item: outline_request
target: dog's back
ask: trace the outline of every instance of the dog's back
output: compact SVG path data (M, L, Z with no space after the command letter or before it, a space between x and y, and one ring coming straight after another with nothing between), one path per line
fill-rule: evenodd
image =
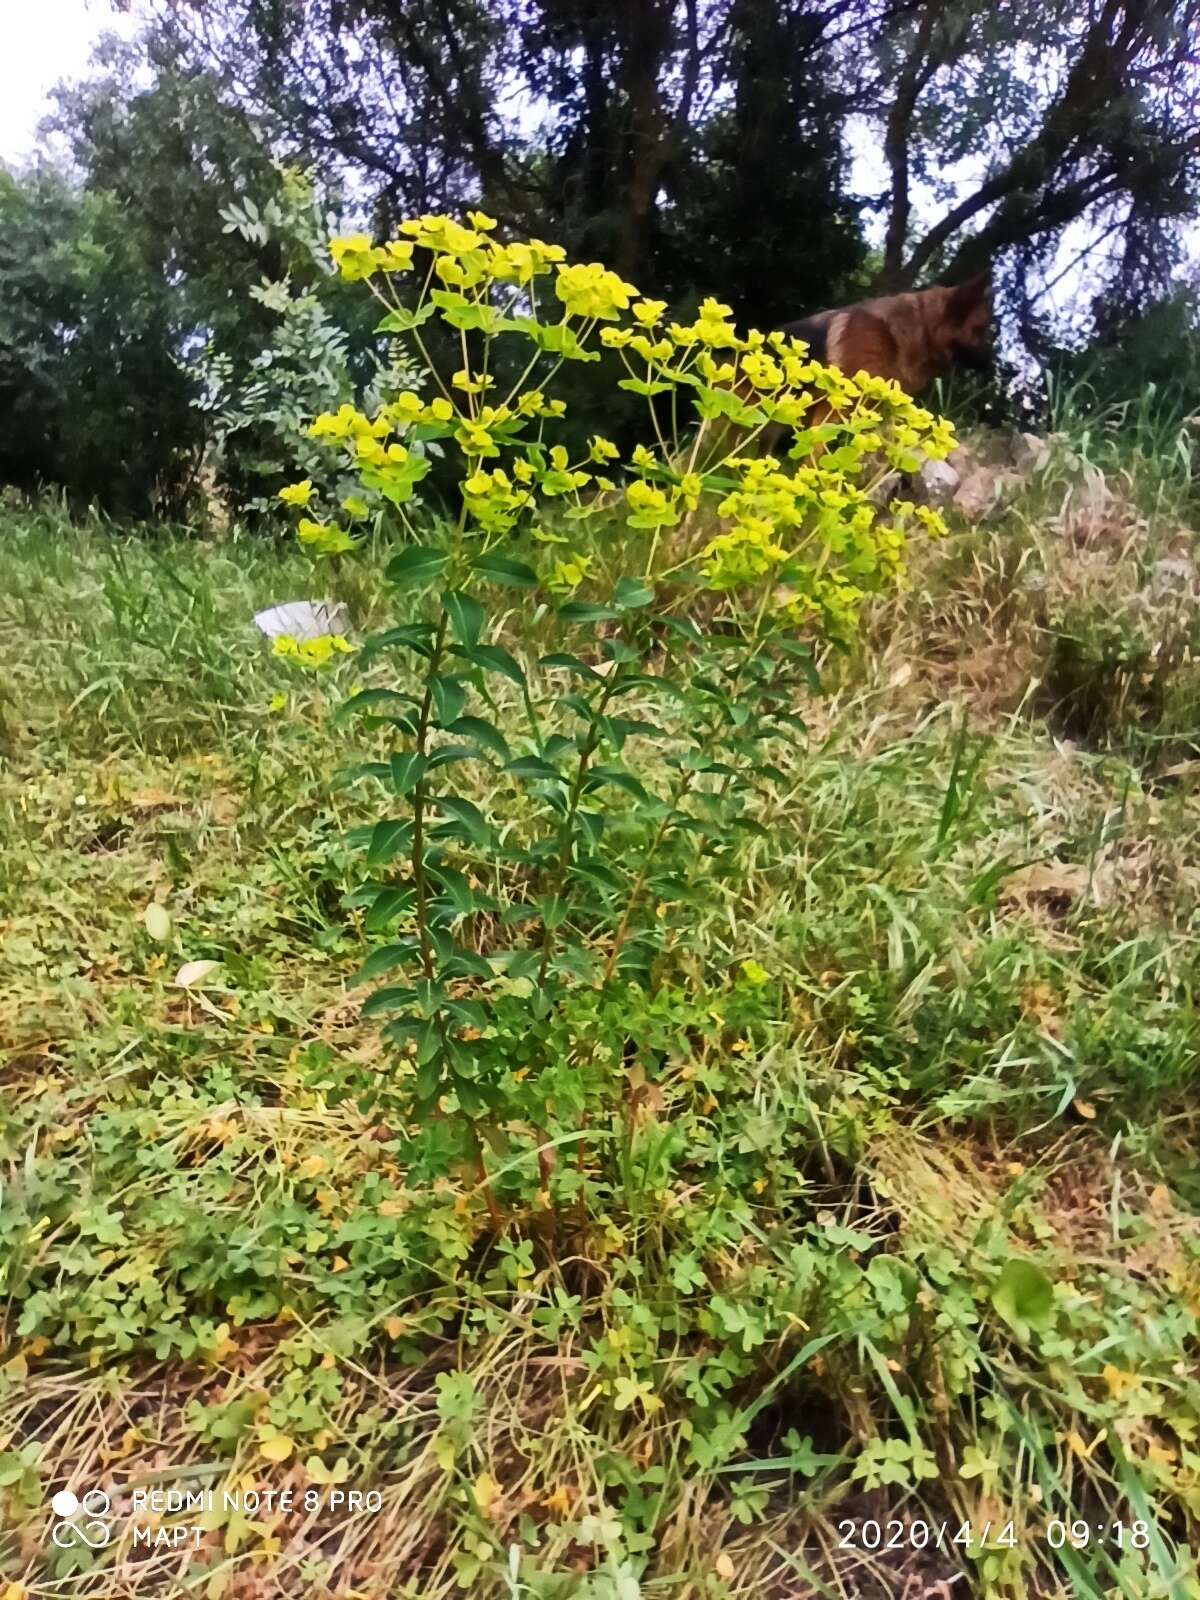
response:
M821 311L785 326L781 331L805 341L813 358L850 375L860 371L896 382L912 395L955 364L980 365L987 360L991 315L989 273L957 286L933 288L863 301L848 307Z

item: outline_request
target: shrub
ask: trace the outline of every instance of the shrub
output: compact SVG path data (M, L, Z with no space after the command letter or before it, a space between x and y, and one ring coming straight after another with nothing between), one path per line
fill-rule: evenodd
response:
M77 506L95 503L112 514L137 517L180 509L195 467L202 430L189 406L190 383L174 361L179 342L178 308L163 277L145 259L115 200L106 194L82 192L48 166L18 177L0 169L0 481L28 491L57 484Z
M627 1148L641 1101L657 1092L624 1029L686 949L686 928L742 839L770 836L757 813L777 776L771 745L795 737L816 639L847 640L867 594L901 581L909 528L939 529L937 515L906 502L873 503L881 478L951 449L953 432L884 380L847 376L810 360L805 345L779 334L737 333L724 306L708 299L685 327L600 264L567 264L555 245L497 242L491 220L474 212L467 227L443 216L411 221L380 247L362 235L332 241L339 272L378 296L384 333L409 337L425 361L424 329L435 317L453 332L461 365L449 377L430 368L432 392L399 391L371 417L346 404L310 426L359 477L360 494L317 517L313 482L292 485L282 496L302 511L298 536L319 556L355 549L354 523L375 506L394 507L401 523L437 442L459 463L459 509L454 523L405 545L386 568L403 608L395 626L365 642L360 663L405 659L416 668L359 689L346 706L384 737L380 757L360 769L386 796L386 813L358 834L372 878L354 894L369 933L387 938L368 958L362 977L388 980L365 1004L396 1048L396 1073L374 1094L411 1121L414 1165L431 1174L468 1157L497 1224L500 1204L485 1174L485 1147L501 1124L520 1127L505 1184L552 1211L577 1199L594 1153L611 1180L610 1146ZM595 361L597 343L619 352L628 373L619 386L651 403L657 448L636 447L626 461L600 433L576 460L554 440L566 407L546 389L564 363ZM515 593L537 608L547 647L536 661L520 660L497 639L499 597ZM599 593L583 539L615 543L627 568ZM516 381L503 393L495 347L505 341L523 350ZM787 463L754 450L767 430L792 436ZM575 1160L556 1169L553 1154L566 1144ZM751 990L771 977L746 968ZM398 292L416 274L417 295Z
M1197 724L1196 636L1188 594L1157 599L1142 595L1139 606L1115 609L1110 600L1075 599L1049 624L1042 676L1042 700L1061 733L1094 747L1114 746L1141 750L1156 765L1194 749Z
M243 337L224 341L218 332L182 363L199 384L194 403L209 419L209 451L225 494L243 514L261 515L279 508L275 493L281 482L299 473L317 477L334 463L301 429L306 416L353 402L377 409L385 394L416 380L420 371L392 342L382 357L369 347L369 323L332 270L325 246L328 226L325 202L310 178L300 171L281 169L278 193L259 206L248 196L220 210L225 229L254 249L277 249L286 275L267 278L248 292L274 323L257 350ZM344 469L321 485L331 496L350 491Z

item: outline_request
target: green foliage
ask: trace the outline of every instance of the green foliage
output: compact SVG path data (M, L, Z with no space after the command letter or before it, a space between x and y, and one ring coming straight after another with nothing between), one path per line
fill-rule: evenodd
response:
M378 354L372 322L330 271L324 242L339 210L334 189L274 160L253 120L223 98L213 77L188 72L161 38L154 47L105 41L88 82L59 90L53 126L75 158L70 182L46 163L22 178L5 176L2 199L7 237L0 304L9 370L0 369L0 402L11 419L0 455L0 479L22 487L61 484L73 498L128 515L190 511L201 475L234 512L263 513L281 482L320 463L299 441L299 424L319 410L373 394L373 384L395 382L401 372Z
M312 424L358 472L363 490L402 510L429 464L412 446L445 440L458 454L460 518L438 544L409 544L385 569L406 621L365 643L363 661L383 653L416 656L416 672L349 701L391 744L363 773L383 787L390 813L358 833L372 878L349 902L365 907L365 930L392 938L369 958L363 977L389 976L364 1013L390 1015L384 1035L399 1051L404 1075L379 1098L423 1119L437 1113L462 1127L496 1222L501 1214L486 1171L481 1131L520 1112L555 1149L563 1136L576 1142L580 1171L587 1163L584 1128L611 1111L614 1042L600 1025L609 989L635 979L652 991L654 963L743 833L764 834L749 806L779 778L773 755L800 725L795 708L814 680L809 647L792 636L798 623L843 640L865 592L899 578L909 502L877 508L869 497L882 472L949 451L953 433L885 382L821 368L797 341L736 333L725 306L706 300L694 325L663 324L664 308L598 265L566 265L557 247L493 240L494 221L473 212L471 228L437 216L403 224L399 241L376 247L363 235L333 240L332 253L344 278L370 283L387 312L382 327L414 330L435 315L460 333L461 366L430 400L406 388L368 417L348 405ZM693 437L660 437L662 458L639 446L622 466L616 446L597 435L577 462L553 436L565 407L538 386L565 360L590 361L594 336L625 360L624 389L695 412ZM619 494L627 527L647 538L645 558L595 599L566 598L586 583L589 558L557 554L566 530L603 515ZM538 590L548 595L546 651L533 664L486 639L497 589ZM667 616L668 662L651 662L657 641L649 619L660 571L718 597L707 627ZM516 385L494 404L493 342L507 335L534 347ZM580 1035L557 1038L556 1020L579 985L596 990L601 1012ZM477 764L503 775L513 800L487 814L475 803ZM663 782L649 789L628 765L632 741L658 741ZM298 533L319 554L351 546L347 530L302 518ZM505 552L526 528L555 551L541 573ZM744 454L767 427L791 436L790 474L773 457ZM406 305L391 287L415 267L414 249L430 257L420 300ZM433 1121L434 1171L457 1154L440 1120ZM500 720L497 690L517 687L522 716ZM686 532L710 517L727 519L689 554ZM283 490L284 499L307 506L310 482ZM549 319L547 278L563 310ZM518 1071L507 1039L521 1042Z
M1106 598L1079 598L1047 621L1042 694L1050 714L1065 735L1092 744L1141 751L1150 763L1163 765L1193 751L1199 727L1200 685L1193 657L1200 642L1194 621L1191 585L1195 577L1189 562L1169 561L1162 579L1153 571L1136 605L1114 607Z
M1039 295L1053 253L1077 234L1088 242L1108 303L1133 311L1161 297L1197 201L1194 168L1199 103L1188 71L1196 15L1172 0L1116 0L1083 16L1053 0L1017 7L848 0L830 7L803 0L664 0L628 9L568 0L530 5L513 0L472 0L450 9L432 0L364 0L355 8L288 8L263 0L211 0L200 28L183 0L155 0L163 32L195 67L228 75L280 140L301 141L311 158L349 164L378 205L375 221L385 231L401 214L482 203L513 230L561 239L581 259L602 259L682 308L713 291L754 323L788 320L852 298L867 260L861 214L870 209L883 223L883 283L906 288L947 271L962 277L1003 253L1014 310ZM850 192L841 151L876 150L862 196ZM1045 76L1030 78L1031 58L1051 64Z
M357 315L358 297L350 301L329 263L326 242L332 218L310 178L284 169L279 176L279 190L260 209L250 197L222 208L225 229L258 249L278 249L288 276L251 286L249 297L275 319L260 350L249 349L243 328L231 339L217 334L185 364L197 382L196 406L208 416L211 459L224 490L241 512L262 515L277 509L276 492L282 481L300 475L315 481L328 499L344 499L355 485L347 474L327 480L328 455L302 433L302 426L315 415L351 403L377 408L384 394L415 380L418 368L407 364L394 343L383 361L370 338L374 322Z
M81 193L47 166L19 176L0 170L0 480L29 491L58 484L77 505L95 504L130 517L179 506L197 462L200 432L189 406L191 386L173 360L181 332L179 306L165 281L146 262L118 204L105 194Z
M0 1513L29 1543L0 1553L4 1581L61 1590L43 1533L48 1495L77 1477L81 1436L110 1456L115 1480L381 1491L386 1514L228 1518L216 1529L221 1572L291 1593L334 1592L365 1566L410 1600L671 1592L749 1600L801 1567L852 1592L862 1547L838 1553L840 1517L908 1518L967 1532L946 1551L875 1553L888 1582L936 1573L995 1600L1036 1592L1136 1596L1195 1585L1196 1284L1194 859L1200 835L1193 779L1143 793L1122 760L1057 753L1038 719L961 723L877 679L851 678L772 750L781 772L724 813L760 824L768 836L696 810L718 852L676 836L662 864L704 891L630 919L650 956L595 984L563 981L554 1010L534 1020L523 984L494 985L488 1025L510 1116L480 1127L503 1232L493 1232L470 1147L454 1118L405 1116L412 1078L357 1013L365 908L344 905L363 875L352 832L380 821L372 786L336 783L329 680L280 662L249 631L252 611L307 582L309 557L264 541L71 528L51 512L4 517L0 633L14 644L3 688L8 743L0 770L0 984L3 1355L0 1359ZM513 835L530 808L501 762L532 754L519 684L497 672L485 681L500 710L462 711L453 743L505 741L452 790ZM552 625L528 588L487 585L484 618L456 599L447 626L537 679ZM399 544L327 574L362 635L411 626L445 585L397 594L378 572ZM630 733L617 760L649 794L682 775L661 759L699 735L698 718L631 690L621 714L684 729L678 740ZM340 669L367 688L414 692L427 662L400 643ZM650 842L633 793L613 788L606 804L618 872ZM1001 1311L1014 1262L1031 1267L1040 1286L1018 1332ZM910 602L950 605L972 650L969 602L932 569ZM1124 1525L1126 1546L1049 1540L1050 1522ZM134 1593L142 1575L110 1555L87 1572L97 1596ZM646 552L653 533L598 520L591 547ZM1041 908L1018 868L1050 855L1063 879ZM1076 886L1094 860L1122 868L1102 904ZM481 915L477 950L509 948L510 932ZM507 895L520 872L503 865L473 892ZM599 913L583 930L606 960L613 922ZM217 962L201 985L177 986L180 964ZM417 530L431 549L447 533L424 515ZM386 725L371 758L407 742ZM498 560L547 559L518 543Z

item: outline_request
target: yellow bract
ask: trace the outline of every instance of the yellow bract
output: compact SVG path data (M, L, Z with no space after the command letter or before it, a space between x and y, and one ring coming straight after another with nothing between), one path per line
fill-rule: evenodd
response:
M349 281L366 280L379 271L386 273L406 272L412 268L413 247L405 242L391 241L379 247L373 247L368 236L357 234L333 239L330 243L330 254L340 275Z
M555 290L569 315L592 319L611 320L628 307L637 290L599 263L559 266Z
M303 667L318 668L329 664L335 655L352 653L353 647L343 637L332 635L324 635L311 640L299 641L288 634L274 639L273 653L281 658L290 660Z
M863 373L848 374L813 360L806 343L780 331L737 330L730 307L709 295L687 320L667 321L667 302L651 299L599 262L568 263L562 248L537 239L500 241L494 217L472 210L464 221L433 214L405 221L398 238L375 245L365 233L332 240L330 254L343 278L364 280L390 313L384 327L399 336L412 329L423 370L429 366L421 325L440 314L461 357L455 370L392 394L372 418L348 403L313 419L309 436L331 445L371 497L341 494L343 518L359 522L387 500L400 506L431 466L424 445L458 455L463 537L489 548L523 526L546 551L545 581L551 592L571 592L592 578L591 560L559 531L571 521L615 513L650 539L647 576L660 549L666 565L689 565L710 589L770 610L787 627L813 622L839 639L852 629L865 596L887 585L903 584L905 539L916 530L934 537L946 530L937 512L902 500L877 505L874 491L888 470L908 473L955 448L952 425L915 404L895 383ZM654 411L641 443L627 454L601 433L589 437L584 461L573 461L553 433L566 405L542 390L563 361L595 360L597 346L607 347L626 368L620 387L646 399ZM318 555L351 549L355 542L337 522L303 516L297 536ZM292 641L275 648L305 665L329 658L344 642L297 646ZM402 298L394 274L409 271L419 251L427 254L419 294ZM317 496L311 479L279 491L281 500L306 512ZM492 358L492 342L525 339L533 349L513 362ZM581 469L622 462L619 482ZM769 428L776 455L761 453L760 435ZM515 371L523 376L507 394L501 374ZM553 298L535 280L553 277Z

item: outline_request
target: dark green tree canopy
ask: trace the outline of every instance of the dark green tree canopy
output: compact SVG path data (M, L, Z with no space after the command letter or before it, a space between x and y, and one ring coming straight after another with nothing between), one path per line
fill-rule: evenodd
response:
M856 134L877 191L866 198L884 235L876 282L900 289L939 275L968 276L981 262L1007 252L1020 294L1070 228L1084 223L1109 246L1109 279L1123 310L1164 291L1173 235L1200 193L1200 0L1035 0L1024 7L967 0L449 0L386 0L284 5L275 0L154 0L185 58L218 74L278 137L296 141L312 156L355 173L385 222L398 212L478 199L515 227L553 229L575 250L599 254L661 293L681 294L700 280L760 321L798 312L856 287L866 257L856 207L847 191L847 148Z
M78 503L98 502L119 515L141 517L170 504L195 467L201 430L189 403L189 382L173 356L182 336L176 300L165 277L145 261L120 205L110 195L81 192L51 170L35 170L22 180L0 170L0 481L28 490L57 483Z
M999 263L1005 326L1043 356L1056 345L1045 285L1066 270L1087 286L1092 334L1117 341L1178 289L1183 231L1200 206L1200 0L724 0L204 0L150 0L151 22L133 43L103 42L86 82L60 88L50 126L69 152L70 172L5 175L0 190L6 233L0 247L0 475L12 483L54 482L128 512L177 501L221 430L212 373L241 416L221 470L235 495L259 493L275 430L254 426L245 409L282 356L299 395L301 327L320 327L341 387L368 384L378 356L369 316L340 298L319 245L325 223L388 232L402 215L481 204L512 231L557 240L582 259L602 259L682 312L707 293L729 302L742 322L765 327L868 293L971 275L984 262ZM295 182L311 191L320 217L295 230Z

